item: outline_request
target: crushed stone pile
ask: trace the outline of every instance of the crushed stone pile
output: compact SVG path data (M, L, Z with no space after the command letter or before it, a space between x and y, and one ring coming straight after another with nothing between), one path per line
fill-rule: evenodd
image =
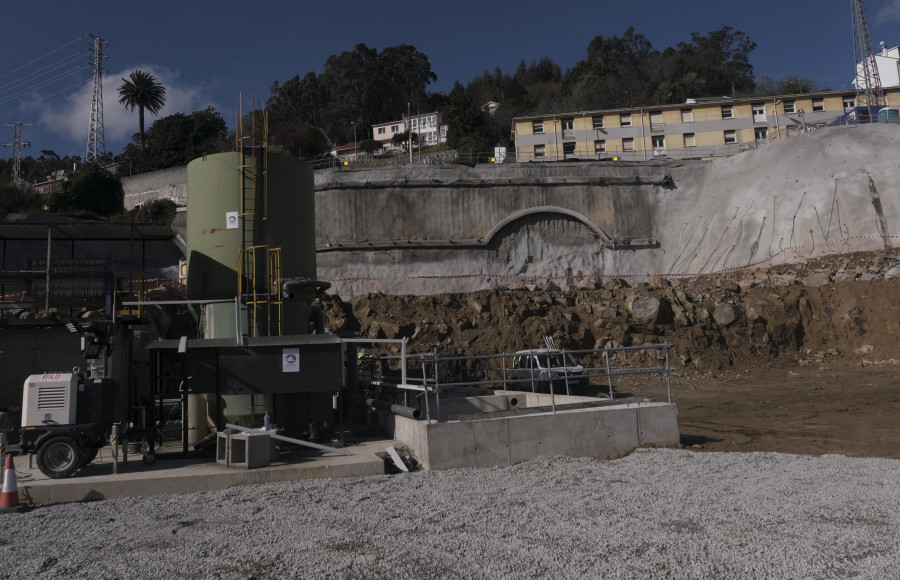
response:
M48 506L27 513L3 515L0 531L0 578L256 578L668 578L893 578L900 564L900 511L900 460L853 459L835 455L816 457L769 453L707 453L646 449L616 461L543 457L510 468L432 472L350 479L301 481L235 488L219 492Z

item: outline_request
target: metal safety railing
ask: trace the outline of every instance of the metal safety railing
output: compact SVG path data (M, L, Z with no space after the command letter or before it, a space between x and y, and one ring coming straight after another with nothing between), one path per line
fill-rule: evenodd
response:
M361 375L368 375L370 385L393 388L402 398L402 404L424 406L426 420L441 416L440 407L441 395L475 389L525 390L535 393L549 391L552 412L556 411L556 395L589 394L611 400L615 398L613 378L634 375L662 375L665 380L667 402L672 404L670 352L671 342L638 346L583 350L545 349L489 355L441 356L437 352L410 354L405 352L406 340L392 340L350 339L359 343L402 343L404 349L400 355L369 354L361 367ZM630 356L632 364L641 353L652 353L652 359L660 364L620 366L620 360ZM533 357L534 366L529 367L525 362L528 357ZM579 365L574 357L583 361Z

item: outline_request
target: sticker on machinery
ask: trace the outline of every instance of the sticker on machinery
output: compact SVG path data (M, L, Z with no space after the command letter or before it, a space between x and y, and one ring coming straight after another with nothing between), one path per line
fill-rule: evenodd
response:
M283 354L282 371L286 373L289 372L299 372L300 368L299 359L299 348L283 348Z

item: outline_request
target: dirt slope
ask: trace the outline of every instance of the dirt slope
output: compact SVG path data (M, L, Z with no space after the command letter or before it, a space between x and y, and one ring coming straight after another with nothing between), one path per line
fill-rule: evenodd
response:
M838 255L762 270L742 271L714 277L661 279L631 287L625 280L581 281L570 290L533 288L428 296L361 295L348 302L330 296L322 297L328 330L352 330L373 338L408 338L411 352L425 352L435 347L445 354L491 354L541 346L541 334L553 334L557 344L574 350L665 342L674 343L673 394L678 405L683 444L710 450L769 450L802 453L839 453L858 456L900 457L900 391L893 380L900 370L900 278L900 262L894 249L882 252ZM617 386L638 395L665 398L664 383L640 382Z

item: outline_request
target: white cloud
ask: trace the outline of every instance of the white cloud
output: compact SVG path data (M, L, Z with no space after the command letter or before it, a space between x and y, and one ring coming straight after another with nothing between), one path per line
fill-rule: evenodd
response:
M178 73L170 69L153 65L141 65L127 70L108 73L103 80L103 125L106 150L121 150L139 130L138 111L131 112L118 102L118 88L133 70L138 69L151 74L166 88L166 104L157 116L145 113L145 131L156 119L179 112L189 113L209 105L200 87L182 83ZM80 88L64 97L46 101L37 106L40 124L46 128L52 127L56 132L73 141L86 142L89 128L92 96L92 84L89 80Z
M876 17L881 20L890 21L900 20L900 0L889 0L886 4L879 9Z

